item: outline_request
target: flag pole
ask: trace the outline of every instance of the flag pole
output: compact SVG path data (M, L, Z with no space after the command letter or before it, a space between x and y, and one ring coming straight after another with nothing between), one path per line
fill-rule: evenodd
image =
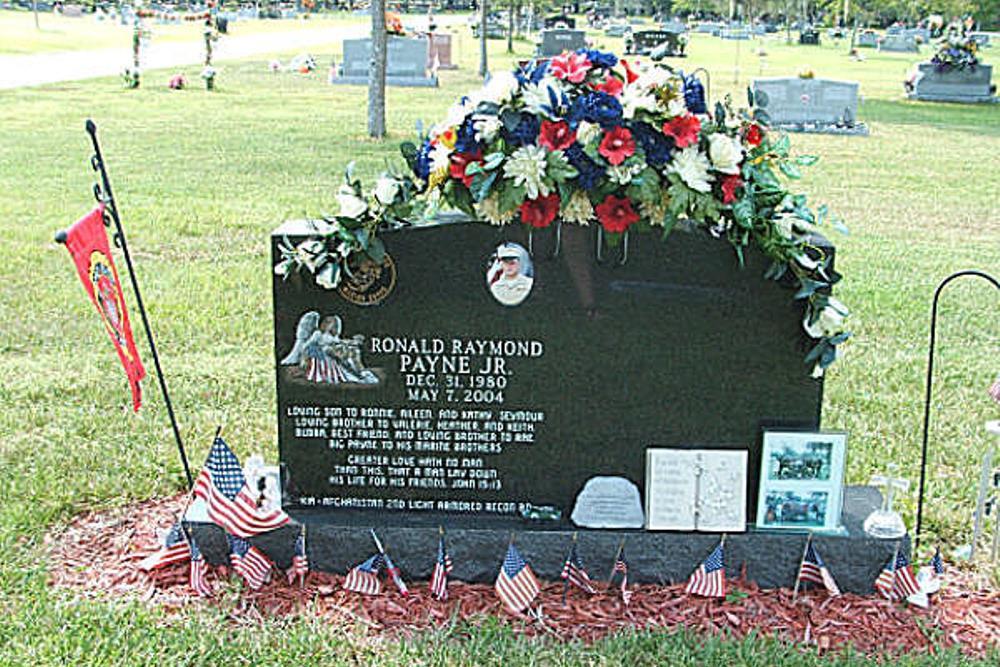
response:
M615 566L623 550L625 544L626 538L622 537L618 546L612 565L611 570L609 574L607 585L607 591L609 591L612 585L613 577L614 579Z
M154 363L161 391L168 414L189 488L193 488L193 480L180 432L167 388L158 353L140 291L126 239L98 140L96 124L89 118L85 126L93 144L94 152L91 161L92 168L100 173L102 183L94 186L95 197L106 206L116 229L114 237L115 244L120 247L125 260L134 294ZM57 242L65 242L65 232L61 232L56 235Z
M809 546L811 543L813 536L811 529L808 533L806 541L803 550L802 555L796 576L793 595L793 605L795 604L800 587L802 568L808 552Z

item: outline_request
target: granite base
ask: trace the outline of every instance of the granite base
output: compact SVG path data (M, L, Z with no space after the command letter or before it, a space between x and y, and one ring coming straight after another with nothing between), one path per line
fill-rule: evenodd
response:
M392 87L438 87L438 79L436 76L426 77L406 77L386 76L386 85ZM367 86L370 79L366 76L360 76L342 75L330 80L330 84L362 85Z
M790 124L777 124L771 126L773 127L788 132L815 134L840 135L847 136L868 136L870 133L868 126L864 123L857 123L851 127L846 127L834 125L812 125Z
M518 548L541 579L558 580L574 528L568 523L555 525L552 530L520 532L518 521L474 519L461 526L458 521L446 524L448 549L454 563L454 578L470 582L494 582L512 530L516 532ZM630 582L667 584L684 581L718 542L717 534L602 530L579 531L579 551L593 578L604 579L610 571L619 541L626 537ZM862 525L871 511L881 506L881 494L874 487L846 487L842 514L844 535L814 535L814 542L842 590L863 594L872 593L874 580L895 549L895 541L874 539L864 533ZM343 574L376 551L366 525L347 525L345 515L313 511L296 513L292 524L249 540L283 569L289 567L300 521L307 526L307 551L312 569ZM727 535L726 562L730 576L736 576L745 566L747 579L765 588L793 587L806 536L805 532L752 530L746 533ZM401 525L372 525L406 579L428 580L437 554L438 526L425 519ZM190 520L190 529L209 564L227 564L227 543L223 531L213 524ZM902 539L903 552L909 552L909 536Z

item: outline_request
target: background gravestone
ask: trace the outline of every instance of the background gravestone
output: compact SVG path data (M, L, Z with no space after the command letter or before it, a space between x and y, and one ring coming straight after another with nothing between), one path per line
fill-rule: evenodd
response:
M827 79L792 77L757 78L752 85L755 94L759 91L765 94L758 99L758 104L768 115L772 124L787 129L806 131L820 131L836 133L867 134L867 127L857 122L859 83Z
M548 29L541 32L542 39L538 51L539 57L551 57L560 55L564 51L573 51L586 47L585 31L573 29Z
M919 48L915 38L909 35L905 35L901 33L887 34L879 43L879 50L890 52L919 52Z
M971 103L988 103L997 100L991 87L992 65L980 63L975 69L938 71L934 63L926 62L918 65L918 75L914 84L914 89L908 96L914 99L932 101Z
M811 378L803 358L812 343L801 329L802 307L790 291L762 278L768 262L753 253L741 271L730 247L702 232L675 232L665 244L654 234L632 234L627 264L594 262L594 229L564 226L560 257L548 260L544 234L536 234L533 284L527 299L515 308L498 304L487 285L488 259L505 238L529 247L522 229L503 230L478 222L415 227L382 235L394 264L381 268L378 280L386 288L390 273L398 278L379 305L359 305L315 285L310 275L274 278L275 357L281 362L294 348L304 314L342 318L341 339L363 338L359 361L379 378L378 384L323 385L305 380L301 368L277 365L279 447L287 506L296 509L326 509L336 520L366 522L366 512L398 525L435 524L447 515L454 525L506 525L531 507L549 506L562 513L562 519L528 522L527 529L563 528L584 483L596 476L622 476L643 492L647 447L735 448L749 450L748 518L755 516L761 428L819 428L822 382ZM285 235L294 243L307 230L302 222L287 224L274 233L275 253Z
M390 36L387 41L387 55L386 84L390 86L413 87L437 87L438 83L437 77L428 74L427 67L429 56L429 40L425 37L406 37ZM330 79L332 84L367 84L371 57L371 38L360 38L358 39L345 39L343 43L343 63L338 77Z
M432 69L435 65L435 60L437 60L437 68L446 70L457 69L457 65L452 62L452 38L451 34L445 33L432 33L428 36L430 40L427 66L428 70Z

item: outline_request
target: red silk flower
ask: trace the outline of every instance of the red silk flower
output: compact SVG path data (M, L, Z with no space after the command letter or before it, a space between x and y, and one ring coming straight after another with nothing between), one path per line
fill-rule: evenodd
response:
M624 85L621 79L617 78L609 72L604 82L593 86L595 90L601 91L618 98L622 92Z
M598 152L608 160L610 164L618 166L623 163L625 159L635 153L635 142L631 132L626 128L620 126L616 126L606 133L601 143L598 148Z
M573 52L564 52L560 55L552 58L550 65L550 70L555 78L564 79L570 82L579 84L584 81L592 65L586 55L580 54Z
M721 182L721 188L723 196L723 204L729 204L736 201L736 189L742 186L743 182L739 175L735 174L724 176Z
M640 76L634 71L626 60L622 59L621 62L625 71L626 78L626 82L630 84L636 81Z
M559 194L551 194L546 196L541 196L532 200L525 200L520 207L520 213L522 222L536 228L544 228L549 226L553 221L558 213L560 202Z
M620 198L613 195L608 195L603 202L595 207L595 213L600 223L605 230L611 233L618 233L626 231L628 227L639 220L639 216L632 207L631 201L627 198Z
M663 125L663 133L674 138L674 142L677 148L683 149L690 145L697 143L698 138L698 134L701 128L699 119L692 114L685 114L687 115L675 117Z
M450 157L449 175L453 178L461 180L466 187L470 187L474 177L466 174L467 165L473 163L482 162L482 151L477 151L474 153L463 153L459 152L453 153Z
M541 123L538 144L553 151L558 150L564 150L570 147L576 141L576 134L565 121L558 121L554 122L546 120Z
M751 146L758 146L761 142L763 137L763 133L760 127L756 124L751 124L746 128L745 137L746 143Z

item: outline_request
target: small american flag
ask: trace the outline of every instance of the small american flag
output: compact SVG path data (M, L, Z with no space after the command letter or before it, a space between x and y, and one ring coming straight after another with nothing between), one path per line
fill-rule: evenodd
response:
M175 523L164 537L163 544L159 550L141 561L138 565L139 569L145 572L172 564L186 561L190 556L190 551L180 523Z
M190 561L189 582L191 587L199 596L206 597L211 597L213 592L206 578L207 572L207 565L193 537L190 540L190 552L191 556Z
M726 594L726 588L723 544L720 542L713 551L692 574L686 586L686 593L707 597L723 598Z
M620 550L613 567L613 572L622 572L622 578L620 584L620 590L623 602L626 606L629 604L633 593L627 589L628 581L628 565L625 553L624 546Z
M402 596L407 596L409 592L407 587L401 575L401 572L399 568L395 566L388 554L382 554L387 572Z
M831 596L838 596L841 592L825 563L820 556L815 548L814 544L810 541L800 568L799 576L801 581L815 583L821 585L828 591Z
M888 600L902 600L920 591L920 587L915 578L907 558L901 551L897 551L895 555L885 566L875 581L875 589Z
M593 586L590 578L579 555L577 543L574 541L567 557L560 577L565 581L567 586L570 584L577 586L589 594L597 593Z
M343 583L343 589L370 595L378 595L381 591L381 582L377 576L382 564L382 558L381 554L376 554L352 569L347 575Z
M510 544L495 584L495 589L501 600L509 610L515 613L519 613L528 608L539 592L540 588L534 573L514 545Z
M230 551L230 562L234 571L243 576L251 590L257 590L268 581L273 564L268 557L246 540L232 535L227 535Z
M439 539L437 559L435 563L430 583L430 589L432 596L441 601L445 601L448 597L447 578L453 568L452 560L447 552L443 533Z
M1000 376L999 374L990 387L988 391L989 395L998 403L1000 403Z
M206 501L209 518L229 533L241 538L249 537L278 528L289 521L289 517L281 510L261 511L252 491L247 484L238 460L220 436L216 437L204 466L196 481L194 495Z
M939 547L937 547L935 553L930 562L930 564L935 574L939 576L944 574L945 568Z
M304 526L296 539L291 564L287 573L288 583L292 584L297 577L299 580L300 586L304 584L305 578L309 571L309 563L306 550L305 528Z

